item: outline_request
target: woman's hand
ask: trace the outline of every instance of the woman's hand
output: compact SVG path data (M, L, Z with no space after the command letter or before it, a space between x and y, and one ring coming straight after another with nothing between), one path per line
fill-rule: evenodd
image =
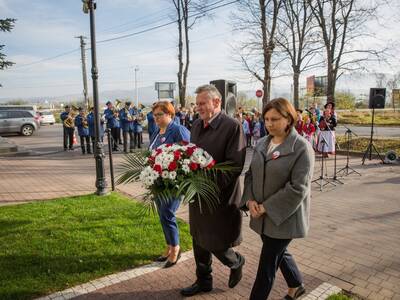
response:
M253 200L249 200L248 202L248 206L250 213L253 218L257 218L261 216L264 213L260 211L260 206L257 202ZM265 213L265 209L261 206L262 208Z

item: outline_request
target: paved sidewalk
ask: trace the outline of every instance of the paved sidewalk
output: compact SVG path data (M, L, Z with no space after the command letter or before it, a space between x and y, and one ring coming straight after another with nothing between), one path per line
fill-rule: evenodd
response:
M400 229L400 167L374 164L378 161L367 162L367 166L360 166L360 158L351 159L352 166L361 173L361 177L354 174L342 179L345 185L327 186L321 193L316 185L313 185L311 228L308 238L293 241L289 247L304 275L305 286L309 292L323 282L327 282L370 299L400 299L400 241L398 233ZM77 152L69 152L48 157L0 158L0 203L10 203L28 201L32 199L42 200L61 196L82 194L94 192L94 160L88 156L83 157ZM78 299L179 299L179 289L195 281L194 270L194 259L190 258L167 270L159 270L97 290ZM194 299L247 299L255 276L261 244L259 238L248 227L248 217L244 221L244 242L236 249L246 256L243 279L235 289L229 289L227 285L229 270L216 260L214 264L214 292L194 297ZM285 293L286 286L279 272L271 299L280 299ZM124 193L138 195L141 191L137 184L118 187ZM178 215L187 221L187 208L181 208ZM345 157L338 157L338 168L345 164ZM320 164L317 160L315 178L319 176ZM117 154L116 163L120 162L121 156ZM330 159L328 163L330 174L332 162Z

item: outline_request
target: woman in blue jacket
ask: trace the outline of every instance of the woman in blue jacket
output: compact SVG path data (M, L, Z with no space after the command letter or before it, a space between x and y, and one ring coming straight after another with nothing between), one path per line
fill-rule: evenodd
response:
M158 127L151 137L149 149L152 150L163 144L170 144L190 141L190 132L184 126L174 123L173 119L175 114L174 108L170 102L164 101L160 101L155 104L152 109L155 120ZM166 261L165 268L171 267L176 264L180 257L179 233L175 215L180 203L178 199L171 199L167 202L161 201L156 201L159 215L165 238L167 244L167 248L163 255L156 259L158 261Z

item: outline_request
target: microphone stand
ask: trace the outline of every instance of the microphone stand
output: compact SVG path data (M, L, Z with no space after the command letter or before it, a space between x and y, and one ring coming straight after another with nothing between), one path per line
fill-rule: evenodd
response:
M320 133L319 138L321 138L322 149L321 150L321 170L319 178L316 179L311 182L319 185L321 192L323 189L323 187L329 184L335 186L337 185L333 182L325 179L324 176L324 152L326 143L327 143L324 137L323 137ZM317 144L317 148L318 150L318 146Z
M355 136L359 136L355 133L349 128L344 125L343 126L347 129L345 133L346 139L347 148L346 159L346 166L337 171L337 174L343 172L343 175L340 177L351 175L349 174L355 173L361 176L361 174L349 166L349 154L351 145L352 135L353 133ZM348 171L351 170L351 172Z

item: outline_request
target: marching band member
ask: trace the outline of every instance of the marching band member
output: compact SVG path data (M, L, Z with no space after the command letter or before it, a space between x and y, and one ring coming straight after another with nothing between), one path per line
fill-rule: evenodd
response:
M91 154L90 138L89 133L88 123L87 119L85 115L85 110L80 107L79 110L79 114L75 119L75 127L76 125L78 132L79 137L80 135L80 143L82 151L82 154L85 154L86 151L89 154ZM85 140L86 142L86 150L85 147Z
M106 104L108 108L104 110L104 114L106 122L107 122L107 127L111 130L112 140L113 138L112 147L113 151L118 151L118 143L120 136L119 130L120 126L118 118L118 111L114 108L112 103L109 100Z
M135 144L140 150L142 143L143 145L143 126L144 116L140 108L136 112L136 116L137 116L135 120L134 135Z
M89 130L89 135L91 139L93 148L93 152L95 152L95 120L94 116L93 107L92 107L88 110L90 111L88 115L87 114L87 119ZM103 142L104 130L104 119L103 116L100 120L100 125L99 129L100 131L99 138L100 136L100 141Z
M75 128L74 127L74 123L71 114L71 109L67 104L65 107L65 111L61 113L60 118L63 123L63 143L64 151L68 150L73 151L73 137Z
M130 149L131 153L135 147L134 131L135 127L134 123L135 119L135 112L131 107L131 102L127 101L125 104L125 107L120 110L119 115L120 120L123 133L123 137L124 151L126 153L128 153L128 136L129 134Z

